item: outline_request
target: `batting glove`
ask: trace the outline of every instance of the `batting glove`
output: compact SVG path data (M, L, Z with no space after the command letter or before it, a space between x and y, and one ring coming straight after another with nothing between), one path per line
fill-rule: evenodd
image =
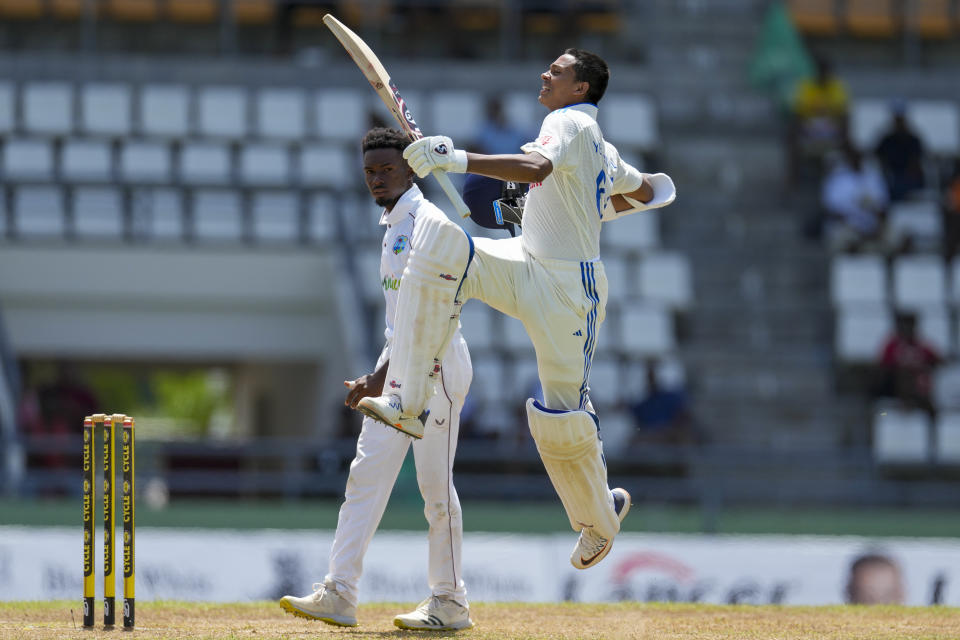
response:
M422 179L433 171L438 169L446 172L463 173L467 171L467 157L465 151L455 149L451 138L444 136L428 136L414 142L405 148L403 155L411 169Z

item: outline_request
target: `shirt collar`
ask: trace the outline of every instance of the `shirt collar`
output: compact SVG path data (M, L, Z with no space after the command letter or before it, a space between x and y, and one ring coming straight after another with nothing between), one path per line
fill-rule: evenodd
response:
M595 120L597 119L598 109L598 105L591 103L584 102L582 103L578 103L566 106L559 109L556 111L569 110L575 110L583 113Z
M388 211L384 209L381 216L379 225L392 225L397 224L402 221L405 217L418 207L424 198L417 184L413 184L400 198L394 206L392 210Z

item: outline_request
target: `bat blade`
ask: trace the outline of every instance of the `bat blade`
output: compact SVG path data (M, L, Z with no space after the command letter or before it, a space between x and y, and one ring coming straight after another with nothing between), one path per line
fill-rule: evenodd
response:
M351 57L403 130L413 141L424 137L410 110L380 60L365 42L355 33L330 14L325 14L323 21ZM431 173L438 182L460 215L465 218L470 215L469 209L445 172L436 170Z

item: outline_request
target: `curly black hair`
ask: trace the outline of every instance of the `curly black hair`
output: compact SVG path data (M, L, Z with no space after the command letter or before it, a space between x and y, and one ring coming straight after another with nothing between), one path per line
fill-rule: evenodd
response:
M375 127L368 131L364 136L361 143L362 152L365 153L370 150L388 148L396 149L401 152L409 145L410 141L409 137L400 130L383 127Z

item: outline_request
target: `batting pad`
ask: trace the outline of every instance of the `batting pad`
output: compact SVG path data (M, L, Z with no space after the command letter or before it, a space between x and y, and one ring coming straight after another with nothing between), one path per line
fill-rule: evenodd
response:
M560 411L547 409L534 399L528 399L526 405L530 430L550 479L562 502L575 532L589 526L603 538L612 538L619 532L620 523L613 506L613 499L607 484L607 476L597 424L592 414L584 411Z
M473 253L472 239L458 226L444 219L430 217L418 221L411 244L411 253L402 277L397 300L394 337L384 392L400 394L404 416L420 416L433 393L440 360L458 326L461 307L457 297Z

